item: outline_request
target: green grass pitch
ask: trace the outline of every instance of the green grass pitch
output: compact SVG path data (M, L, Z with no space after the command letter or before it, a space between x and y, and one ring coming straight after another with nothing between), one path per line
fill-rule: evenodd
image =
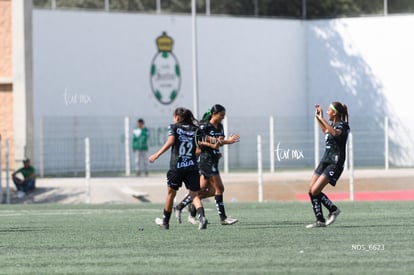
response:
M196 226L186 223L187 213L183 212L184 223L178 224L172 216L169 231L162 230L154 224L155 217L161 215L163 205L154 203L118 205L59 205L55 204L33 205L0 205L0 274L411 274L414 269L414 236L413 201L400 202L339 202L342 213L334 224L326 228L304 229L305 225L314 220L310 204L298 202L254 203L226 203L226 210L229 215L238 218L240 223L230 226L220 226L214 204L210 202L205 203L206 213L209 223L207 230L198 230Z

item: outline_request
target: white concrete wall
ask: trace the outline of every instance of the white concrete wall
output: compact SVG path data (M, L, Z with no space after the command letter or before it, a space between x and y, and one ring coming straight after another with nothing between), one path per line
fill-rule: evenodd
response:
M231 115L248 116L268 116L273 114L279 116L291 116L292 106L297 106L295 116L306 116L304 107L306 103L304 95L306 90L306 68L303 64L305 59L304 26L301 22L290 20L248 19L236 18L215 18L205 17L200 19L198 24L199 34L199 79L200 105L205 108L217 103L221 103L227 107Z
M353 18L333 20L309 21L307 31L308 80L309 103L318 102L322 103L326 106L333 100L343 101L349 108L351 124L363 130L369 131L371 126L363 123L373 116L376 120L376 128L384 128L384 116L390 117L390 138L392 150L390 158L393 164L402 165L414 165L414 125L411 121L414 117L414 110L409 96L414 90L413 74L414 68L414 39L411 34L414 27L414 16L396 16L394 17L362 18Z
M169 16L95 12L82 12L34 10L34 41L36 110L35 117L50 116L71 116L132 115L140 113L150 116L170 115L177 106L193 107L191 21L190 16ZM305 68L301 65L304 59L303 28L300 22L289 20L265 20L229 18L199 17L198 22L199 106L202 112L216 103L221 103L228 107L229 113L243 113L253 108L251 98L255 97L261 105L261 112L267 115L276 112L284 113L290 104L298 100L297 94L303 93L305 88ZM152 94L149 78L150 65L157 52L155 40L164 30L175 40L173 51L180 64L182 76L182 83L178 98L170 105L161 105ZM78 102L69 104L68 97L78 95ZM79 102L80 95L88 102ZM239 104L233 104L235 97ZM299 104L304 105L305 101L301 100Z
M198 58L199 104L200 114L217 102L226 106L229 118L242 117L263 117L265 126L269 115L284 119L281 124L295 124L300 129L312 132L313 103L320 103L326 108L331 101L338 100L348 104L355 144L356 158L362 156L362 165L380 165L384 154L382 144L385 115L390 118L391 160L394 165L414 165L413 146L413 125L408 122L414 117L414 112L407 97L414 87L411 77L414 61L414 40L410 34L414 26L414 16L399 16L395 17L357 18L307 21L268 19L254 19L223 17L199 17L197 21L198 33ZM161 126L170 121L171 112L178 106L193 108L191 21L190 16L153 15L95 12L34 10L33 18L34 72L34 109L36 122L45 117L80 117L79 124L83 117L142 117L164 117L166 122L158 120ZM164 30L175 40L173 51L180 65L182 81L178 97L171 105L164 105L158 102L151 91L150 78L150 65L157 52L155 40ZM253 142L244 140L245 148L253 148L256 135L240 120L239 130ZM244 168L255 162L252 152L237 152L237 159ZM310 140L307 135L304 143L288 145L308 150ZM284 137L281 143L295 142L296 136ZM307 163L312 163L312 151L306 153ZM365 158L372 155L376 162ZM100 120L100 129L106 125ZM37 132L40 125L34 125Z
M75 172L82 169L80 158L83 149L82 137L88 135L98 139L106 137L108 144L105 149L111 148L112 152L104 153L102 144L90 150L97 154L91 158L100 159L110 155L114 164L111 168L122 167L122 128L124 115L131 117L131 127L135 127L134 118L144 117L156 135L155 140L159 141L167 123L171 123L171 114L176 107L183 106L193 109L192 54L191 16L177 16L71 11L34 10L33 18L35 110L37 138L36 148L39 160L45 168L61 166L62 171L71 170L67 167L73 165ZM305 97L297 96L305 93L306 81L305 76L306 68L302 65L305 58L304 26L300 21L251 19L219 17L198 17L198 41L199 117L214 104L219 103L226 107L228 117L262 116L266 120L269 115L291 116L292 106L296 106L294 116L305 116ZM174 39L173 53L178 60L181 70L181 88L175 101L168 106L158 102L151 91L150 76L151 64L158 51L154 40L165 31ZM239 165L252 166L255 161L250 152L238 153ZM255 135L252 140L256 140L256 134L232 124L244 136L247 143L250 139L245 132ZM91 140L92 145L101 144L99 140ZM159 162L168 165L168 157ZM154 144L151 150L155 150L161 144ZM101 117L116 117L109 121ZM46 139L42 145L39 141L40 137ZM117 125L110 123L119 120Z

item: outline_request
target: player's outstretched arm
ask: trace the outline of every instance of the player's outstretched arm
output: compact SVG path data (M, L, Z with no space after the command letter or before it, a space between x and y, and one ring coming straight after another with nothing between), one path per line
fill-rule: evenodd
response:
M157 159L164 153L173 145L175 141L175 137L173 136L169 136L165 144L155 153L148 158L148 159L150 163L154 163L156 159Z
M219 143L214 140L214 141L211 139L208 139L204 140L198 141L198 145L201 146L208 147L214 149L218 149L220 145Z
M240 135L236 134L231 134L228 139L221 139L220 142L221 145L232 144L240 141Z

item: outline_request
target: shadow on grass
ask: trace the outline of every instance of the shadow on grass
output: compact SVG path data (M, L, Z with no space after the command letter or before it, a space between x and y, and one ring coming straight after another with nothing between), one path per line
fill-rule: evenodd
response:
M68 199L73 198L75 201L85 193L81 191L69 193L60 192L60 190L56 188L48 187L39 187L34 190L29 192L22 198L18 198L15 193L15 191L11 191L11 198L10 202L13 204L17 204L24 203L22 204L33 203L59 203L67 200Z

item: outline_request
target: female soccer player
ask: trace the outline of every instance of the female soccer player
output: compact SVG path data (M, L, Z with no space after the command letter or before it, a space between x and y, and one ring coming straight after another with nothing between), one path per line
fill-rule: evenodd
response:
M240 136L236 134L232 135L226 140L225 137L222 122L225 116L226 110L222 105L216 104L203 116L203 123L199 126L200 138L198 142L201 149L199 162L199 166L201 177L200 181L201 189L199 194L201 199L214 196L218 213L220 218L220 223L223 225L230 225L235 223L239 220L226 216L223 199L224 186L219 172L218 165L221 154L218 147L228 144L232 144L240 140ZM188 195L183 201L174 208L178 221L181 222L181 210L192 201ZM189 221L194 223L192 220L190 214Z
M200 178L198 170L196 152L195 135L198 127L195 123L195 118L190 110L183 108L177 108L173 113L174 124L169 125L168 138L165 144L154 154L149 157L149 162L152 163L171 147L171 151L170 168L167 173L167 194L163 214L163 218L156 218L155 222L163 229L169 229L169 222L173 206L173 201L176 195L177 190L181 187L183 182L185 183L197 212L199 221L199 229L206 229L208 221L205 217L204 208L198 194L200 187Z
M339 102L331 102L326 113L331 124L326 121L323 116L323 111L320 105L315 105L315 117L321 129L325 134L325 138L326 148L323 156L311 179L309 190L309 194L316 220L315 222L306 226L306 228L324 227L333 223L340 213L340 209L321 191L328 183L334 186L342 173L346 155L346 145L348 134L350 130L348 123L348 113L347 106ZM328 219L325 221L321 205L325 206L329 211Z

